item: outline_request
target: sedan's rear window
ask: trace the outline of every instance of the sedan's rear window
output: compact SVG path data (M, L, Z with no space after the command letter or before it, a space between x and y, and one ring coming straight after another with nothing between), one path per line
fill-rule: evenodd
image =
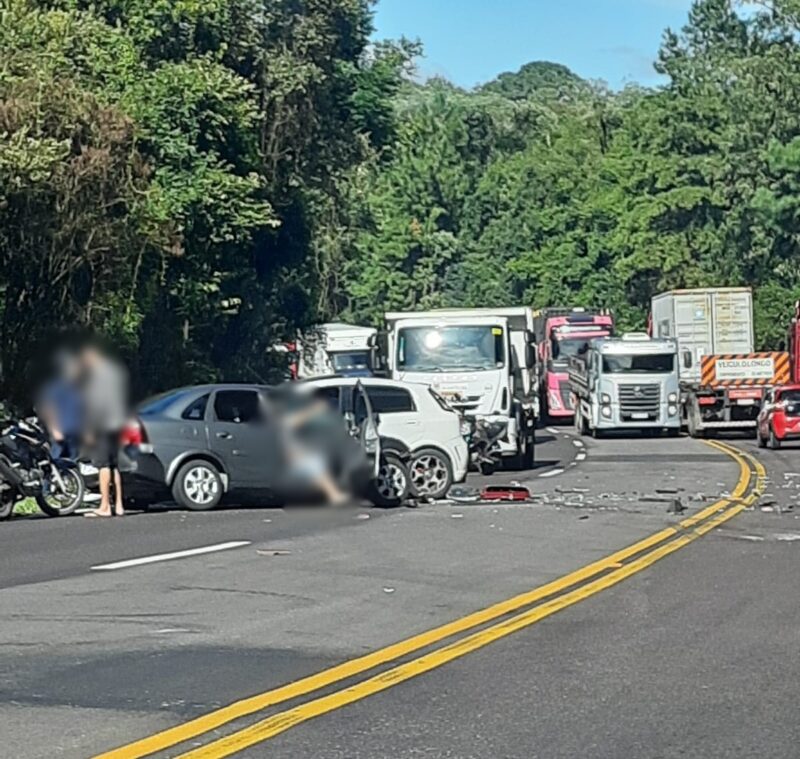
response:
M170 391L153 397L139 406L138 413L141 415L154 415L162 413L176 403L185 398L189 397L191 391Z

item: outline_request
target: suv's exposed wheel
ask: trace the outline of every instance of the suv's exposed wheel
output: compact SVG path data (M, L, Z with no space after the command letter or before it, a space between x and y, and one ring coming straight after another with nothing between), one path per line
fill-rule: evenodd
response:
M403 461L396 453L386 452L381 457L380 467L376 478L371 484L369 492L369 498L376 506L391 507L400 506L408 497L410 490L410 482L409 469Z
M414 454L410 465L411 485L412 492L417 496L436 499L445 496L451 487L453 480L452 467L449 458L443 453L434 449L422 449Z
M210 510L217 506L223 494L223 484L220 472L213 464L204 460L192 460L183 465L179 470L172 485L172 494L175 501L180 505L191 510L200 511Z

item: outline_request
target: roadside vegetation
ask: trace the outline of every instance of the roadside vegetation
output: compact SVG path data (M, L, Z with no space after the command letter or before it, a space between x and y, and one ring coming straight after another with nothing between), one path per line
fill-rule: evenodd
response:
M48 334L64 326L85 325L110 336L128 355L139 395L183 383L230 379L271 380L276 358L266 349L301 325L339 317L374 325L387 308L561 303L609 306L622 327L643 327L651 294L672 287L751 285L756 288L758 346L777 348L791 303L800 296L800 110L800 0L768 0L743 7L730 0L698 0L680 32L667 32L656 65L666 84L655 90L630 87L618 93L551 63L531 63L468 93L438 79L419 85L410 74L420 46L406 41L371 44L371 2L357 0L0 0L0 396L21 404L30 396L30 367Z

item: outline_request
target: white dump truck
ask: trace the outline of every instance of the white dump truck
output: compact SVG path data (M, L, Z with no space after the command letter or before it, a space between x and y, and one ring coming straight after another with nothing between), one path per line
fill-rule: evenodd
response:
M618 338L600 338L592 340L583 354L569 357L569 379L574 396L576 429L581 435L591 434L596 437L606 430L661 430L677 436L680 431L680 391L677 364L677 342L672 339L653 339L643 333L630 333Z
M296 362L296 379L303 379L331 375L356 377L372 375L377 341L377 330L374 328L342 323L327 323L305 330L298 338L295 346Z
M494 449L498 458L509 459L516 468L530 468L533 463L538 399L534 380L535 358L532 308L509 308L448 309L414 312L392 312L385 315L387 330L385 352L386 369L393 379L428 384L454 408L469 418L496 431Z
M730 429L756 429L756 421L767 389L788 382L791 368L789 354L784 352L754 352L753 304L750 288L733 287L729 288L707 288L671 291L653 297L651 307L651 333L657 337L676 339L678 346L682 415L683 421L692 437L702 437L711 432Z

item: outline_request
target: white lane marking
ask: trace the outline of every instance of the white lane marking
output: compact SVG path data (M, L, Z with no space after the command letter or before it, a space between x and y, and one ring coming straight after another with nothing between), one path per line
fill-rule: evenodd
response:
M559 431L556 429L552 427L547 427L546 430L548 432L555 435L559 434Z
M576 456L576 460L578 461L582 461L586 459L586 454L584 453L580 453Z
M250 545L250 541L232 541L223 543L203 547L168 553L148 556L144 557L120 561L102 565L91 566L91 570L113 570L154 563L158 562L178 559L215 552L227 550L240 547Z
M560 474L564 472L564 468L561 468L540 474L538 476L543 478L550 477Z
M576 447L580 448L584 447L584 443L582 441L578 440L573 440L573 445Z

